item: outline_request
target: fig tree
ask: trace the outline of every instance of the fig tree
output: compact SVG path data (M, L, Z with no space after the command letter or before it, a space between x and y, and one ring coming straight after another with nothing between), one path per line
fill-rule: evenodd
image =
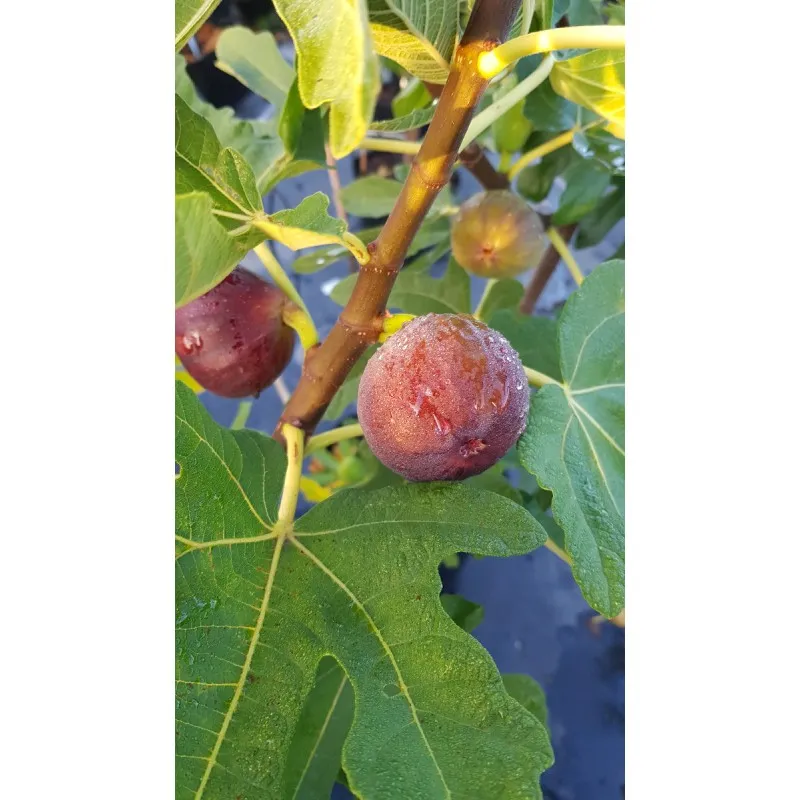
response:
M510 190L493 190L474 195L461 206L454 220L451 232L451 243L454 257L463 268L478 276L497 279L512 277L537 265L547 245L547 239L543 225L538 215L525 200Z
M410 321L371 357L361 378L358 395L358 415L367 443L380 461L395 472L412 481L458 480L486 471L512 447L524 430L529 404L529 387L520 357L503 336L468 314L429 314Z
M187 372L206 389L224 397L237 398L256 395L274 382L286 367L291 357L295 332L283 322L282 311L289 300L281 290L241 267L236 267L223 281L204 295L175 311L175 351Z

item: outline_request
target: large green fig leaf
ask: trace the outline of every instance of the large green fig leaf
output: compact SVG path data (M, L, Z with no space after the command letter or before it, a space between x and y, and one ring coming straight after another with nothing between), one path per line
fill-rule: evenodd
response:
M622 140L625 136L625 49L599 49L562 61L556 62L550 74L550 83L557 94L598 114L608 120L608 130Z
M558 343L563 384L546 385L534 394L526 430L518 445L521 463L535 476L542 487L552 492L552 514L565 535L565 548L573 562L573 575L590 605L609 619L624 609L624 261L609 261L595 269L566 303L558 322Z
M214 11L220 0L175 0L175 51L180 51L203 23Z
M419 484L368 491L346 489L309 510L286 535L274 527L286 459L277 443L253 431L230 431L216 425L187 386L176 383L176 459L181 471L176 481L177 798L296 798L311 751L301 726L310 712L309 697L319 683L321 661L333 656L352 684L355 712L341 759L354 794L372 800L432 800L459 797L529 798L538 791L538 775L553 762L545 726L507 693L501 678L485 649L449 618L439 599L438 563L453 551L502 556L526 553L544 542L543 529L522 507L498 495L457 484Z
M330 147L335 158L343 158L356 148L366 133L372 116L380 86L379 65L373 48L364 0L275 0L274 6L292 36L297 52L298 90L303 103L310 110L329 102Z
M457 37L459 20L458 3L448 0L367 0L370 24L376 48L380 54L395 61L413 75L424 81L442 84L446 82Z

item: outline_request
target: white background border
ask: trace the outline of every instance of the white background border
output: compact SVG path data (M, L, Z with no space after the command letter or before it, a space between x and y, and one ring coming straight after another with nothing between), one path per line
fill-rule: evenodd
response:
M629 2L627 76L628 454L627 799L788 797L796 791L798 546L798 255L797 4L675 3ZM2 668L4 741L0 794L5 797L166 798L173 796L172 606L173 426L172 281L173 271L173 31L171 3L144 0L132 3L51 4L47 11L14 3L4 10L2 221L2 363L5 432L2 441Z

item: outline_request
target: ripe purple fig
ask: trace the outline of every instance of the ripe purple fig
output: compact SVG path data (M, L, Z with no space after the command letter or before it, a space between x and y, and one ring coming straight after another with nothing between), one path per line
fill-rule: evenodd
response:
M187 372L209 391L225 397L238 398L257 394L273 383L286 367L291 357L294 344L294 331L283 322L282 311L289 300L281 290L241 267L236 267L223 281L204 295L175 311L175 350Z
M451 228L451 243L454 257L463 268L478 276L497 279L513 277L537 265L547 246L547 239L543 225L538 215L525 200L509 190L494 190L474 195L461 206Z
M370 359L361 378L358 395L358 415L367 443L380 461L395 472L412 481L458 480L483 472L498 461L516 442L524 430L529 406L530 391L520 357L503 336L468 314L430 314L414 319L392 336Z

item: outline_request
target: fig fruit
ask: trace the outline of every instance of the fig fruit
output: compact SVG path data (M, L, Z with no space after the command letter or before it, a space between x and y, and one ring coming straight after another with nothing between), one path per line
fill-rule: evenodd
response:
M370 358L360 381L357 408L366 441L377 458L390 469L411 481L457 480L481 473L493 465L514 445L524 429L529 406L530 391L520 357L503 336L468 314L429 314L410 321Z
M451 242L453 254L457 262L466 270L478 276L497 279L513 277L537 265L547 246L547 239L544 228L538 215L525 200L509 190L494 190L474 195L462 205L454 220L451 232Z
M283 322L282 311L289 300L281 290L241 267L236 267L224 280L204 295L175 311L175 350L186 371L206 389L224 397L237 398L256 395L274 382L286 367L291 357L294 344L294 331Z

